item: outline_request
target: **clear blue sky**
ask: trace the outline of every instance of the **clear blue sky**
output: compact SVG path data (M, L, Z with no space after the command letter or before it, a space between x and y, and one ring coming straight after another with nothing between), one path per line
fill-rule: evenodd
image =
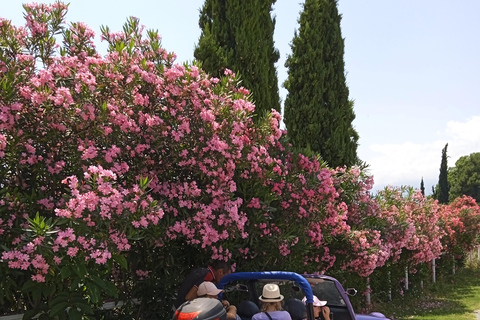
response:
M442 148L448 143L448 165L453 166L459 157L480 151L480 43L479 39L480 23L480 1L476 0L362 0L339 0L339 10L342 15L342 34L345 39L345 63L350 96L355 102L354 109L357 116L354 125L360 136L359 156L370 165L370 173L374 175L375 183L374 190L378 190L387 185L411 185L418 188L423 176L427 194L438 180ZM176 52L179 63L193 59L193 49L199 38L198 15L204 0L138 0L134 1L118 0L71 0L67 22L83 21L99 35L101 25L107 25L118 32L128 16L136 16L149 29L157 29L162 36L165 49ZM294 0L278 0L274 7L277 23L275 31L275 46L280 50L281 58L277 65L280 84L286 79L284 62L290 51L290 45L304 1ZM12 20L17 25L24 24L21 5L30 1L10 0L1 0L0 17ZM286 91L280 87L281 98L285 99ZM98 42L100 52L106 47Z

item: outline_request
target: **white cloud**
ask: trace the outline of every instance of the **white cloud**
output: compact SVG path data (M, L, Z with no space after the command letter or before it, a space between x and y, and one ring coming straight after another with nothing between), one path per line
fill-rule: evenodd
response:
M475 116L465 122L458 122L452 121L447 123L446 134L452 138L458 146L469 149L471 147L480 147L480 116Z
M480 152L480 116L475 116L464 122L452 121L447 123L444 131L438 134L443 137L428 143L405 142L400 144L375 144L368 146L369 157L363 157L370 166L369 172L374 175L374 179L375 183L374 190L381 190L387 185L399 186L404 185L411 185L418 188L423 177L428 194L432 186L438 182L439 171L441 160L442 150L447 142L448 144L447 154L448 158L448 166L453 167L458 158L476 152Z

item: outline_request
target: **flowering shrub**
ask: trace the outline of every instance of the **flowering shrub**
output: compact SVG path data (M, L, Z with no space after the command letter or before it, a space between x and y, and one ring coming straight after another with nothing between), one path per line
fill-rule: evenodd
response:
M377 268L383 266L385 262L389 257L390 251L382 240L381 235L381 223L379 206L370 193L373 185L373 178L364 171L354 167L348 171L343 168L337 168L337 187L340 192L340 197L348 208L347 217L347 223L350 227L352 231L348 239L350 246L345 248L342 252L343 256L341 268L348 271L352 271L364 277L368 276Z
M440 240L443 236L443 232L438 225L438 205L435 200L425 198L419 190L414 190L410 187L402 187L398 188L388 187L377 194L377 200L381 208L382 228L382 233L385 242L390 250L390 259L395 263L403 258L403 264L414 266L420 263L427 262L434 258L438 258L442 251L442 246Z
M15 281L2 296L3 301L32 310L30 316L42 311L50 316L64 316L64 310L69 306L68 317L75 318L80 313L89 314L108 297L118 298L118 287L124 287L123 297L139 289L132 287L132 281L146 281L157 276L153 268L185 271L191 263L185 258L170 260L181 251L178 246L190 245L201 250L197 257L230 258L233 254L221 245L231 239L245 238L246 215L239 210L243 200L235 196L236 184L233 178L247 152L253 156L270 137L269 128L264 128L265 138L254 141L256 133L250 118L254 107L247 99L248 91L237 87L235 77L229 74L222 80L209 77L195 66L173 64L174 55L162 50L157 32L147 31L148 40L142 37L142 29L134 17L128 21L122 34L103 29L103 37L109 44L109 54L100 58L93 45L93 32L81 23L73 23L66 29L61 23L66 11L65 4L25 6L27 25L23 28L14 27L6 20L1 21L2 34L0 71L2 87L0 111L2 196L0 200L1 219L0 224L2 273ZM160 303L167 310L170 306L167 293L172 291L177 277L172 277L155 291L163 292ZM57 49L54 35L62 33L65 44ZM56 299L58 291L66 294ZM139 263L136 259L141 256L145 259ZM273 133L278 136L278 124ZM23 292L16 290L23 285Z
M465 196L454 199L449 205L442 206L439 213L440 219L440 225L447 235L442 238L442 243L445 248L445 252L455 257L462 256L473 249L475 245L478 245L478 236L480 232L480 208L474 199L468 196Z
M137 18L128 19L122 32L113 32L102 26L102 39L108 43L108 53L103 58L95 49L93 31L81 22L63 25L67 7L64 3L24 5L26 26L18 27L0 18L0 244L0 312L26 311L25 320L41 313L41 318L92 318L104 312L98 309L106 299L120 299L128 305L133 297L139 304L122 311L126 318L168 318L178 281L193 266L204 264L210 259L234 261L238 270L288 269L300 272L320 272L340 270L365 277L388 262L396 263L405 252L405 260L414 265L440 255L442 234L437 227L437 204L412 193L388 189L376 199L370 196L373 179L359 168L329 168L318 159L293 152L284 139L286 133L279 129L280 115L275 111L253 124L254 108L247 89L240 87L234 74L228 70L222 79L212 78L195 65L176 65L174 54L162 49L157 31L144 31ZM464 209L451 211L447 225L455 230L454 213L463 214ZM63 39L61 46L55 43L60 35Z

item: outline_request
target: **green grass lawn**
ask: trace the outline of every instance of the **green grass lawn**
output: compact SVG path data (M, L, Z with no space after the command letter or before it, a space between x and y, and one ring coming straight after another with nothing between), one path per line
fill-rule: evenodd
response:
M409 292L403 297L387 303L375 304L375 310L383 313L388 317L395 320L404 320L408 319L423 320L476 320L477 318L475 311L480 309L480 268L477 267L473 268L464 268L458 271L455 275L451 275L432 285L428 288L415 292Z

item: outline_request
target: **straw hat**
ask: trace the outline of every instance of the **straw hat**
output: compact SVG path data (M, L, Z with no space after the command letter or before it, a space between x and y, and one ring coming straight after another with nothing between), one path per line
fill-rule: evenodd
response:
M259 298L260 301L265 302L276 302L284 300L284 296L280 294L280 290L278 285L276 284L269 283L269 284L264 285L262 294Z

